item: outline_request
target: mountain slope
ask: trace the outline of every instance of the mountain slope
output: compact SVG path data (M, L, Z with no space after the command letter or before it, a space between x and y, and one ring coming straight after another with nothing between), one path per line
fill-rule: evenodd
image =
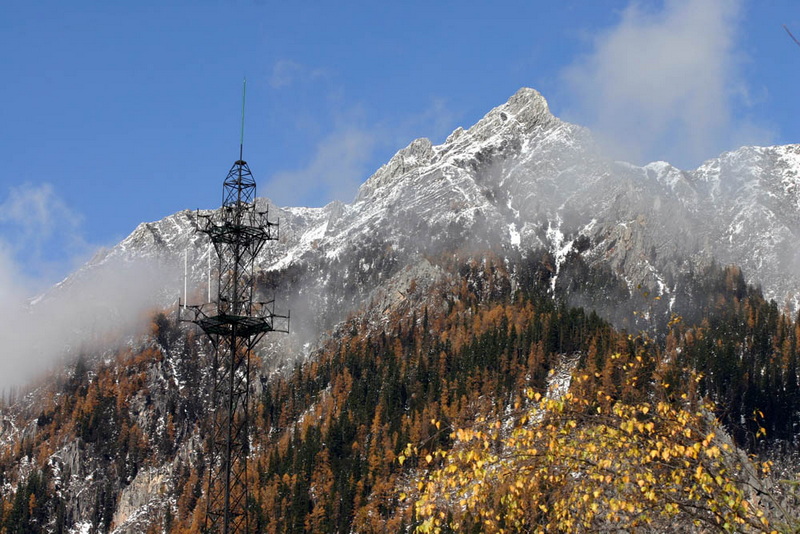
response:
M617 330L593 313L565 306L551 284L554 275L546 250L523 257L485 252L479 260L474 250L431 256L426 269L409 269L404 297L385 305L377 300L342 323L310 358L282 372L254 379L249 480L253 522L258 532L406 532L420 521L412 512L422 482L439 481L425 488L425 502L442 503L435 511L453 512L445 466L427 457L475 446L478 460L495 449L503 452L498 469L520 460L526 477L526 457L458 437L494 428L492 441L513 449L510 431L544 422L534 417L524 420L529 398L570 399L563 428L557 413L540 428L574 449L589 440L598 456L624 466L628 478L648 472L658 481L643 493L638 486L602 473L600 510L626 502L624 514L567 515L558 521L591 521L589 530L636 529L650 522L660 532L667 524L682 532L703 532L736 518L759 522L756 513L769 513L765 532L791 518L799 500L779 479L795 480L794 464L787 462L777 478L765 477L732 443L701 399L714 399L719 407L716 415L742 448L798 450L794 438L800 419L798 325L745 284L738 269L712 270L681 282L692 289L702 324L673 321L663 343ZM4 446L0 453L0 532L165 532L200 533L204 511L204 433L214 409L208 396L212 350L196 329L156 314L149 333L137 345L117 352L113 358L87 358L48 380L13 406L2 407ZM549 492L543 499L577 498L584 507L582 477L564 476L563 460L570 473L578 468L569 458L559 457L553 468L558 486L548 483L549 467L528 482ZM619 439L627 420L614 409L637 409L636 425L654 424L660 431L636 433L634 443ZM685 478L700 467L720 476L723 494L707 482ZM493 476L488 487L500 483L479 506L493 506L509 489ZM642 451L662 450L668 437L671 458L650 462ZM673 474L686 481L686 499L670 500L676 483ZM700 454L682 459L678 451L705 449L722 458ZM621 448L596 440L595 428L612 437ZM573 272L581 257L570 256L561 277ZM719 514L705 512L709 506L723 506ZM568 437L575 427L586 439ZM662 506L677 501L681 508Z
M267 335L258 350L260 380L254 382L254 496L259 524L269 531L401 531L412 522L410 506L398 497L423 473L422 456L403 468L395 461L408 442L423 443L424 453L451 446L454 439L429 422L433 419L467 427L482 416L501 422L524 386L547 392L550 370L569 388L571 364L595 377L589 390L682 403L681 395L647 388L665 378L692 402L705 394L721 405L718 416L742 447L761 446L760 425L789 450L795 450L800 411L797 324L745 284L738 268L721 270L711 264L741 263L746 277L780 300L794 298L798 275L791 243L797 230L799 147L745 147L686 172L659 161L642 167L609 160L598 151L587 129L555 119L537 91L523 89L468 130L457 129L441 146L417 139L366 180L354 201L317 208L281 208L259 199L280 224L280 238L259 257L258 292L277 295L278 309L292 309L292 335ZM104 252L35 303L33 309L73 300L87 288L126 269L139 274L128 283L153 320L145 334L127 337L121 348L101 332L77 330L75 339L96 338L98 350L74 343L86 358L2 411L2 522L31 529L77 532L81 529L196 531L202 514L202 430L208 409L209 345L191 325L177 326L171 313L185 289L180 271L186 261L190 304L208 299L210 246L196 230L200 213L185 211L139 227L119 245ZM642 366L638 386L622 391L619 363ZM632 337L603 321L593 310L631 331L646 329L654 336ZM112 301L98 308L111 319L129 314ZM104 293L120 284L102 284Z
M296 323L313 337L368 300L387 279L424 256L452 249L527 250L543 246L552 253L556 272L575 243L589 241L585 256L594 266L604 264L624 280L633 293L639 285L663 297L676 293L675 277L713 262L740 265L748 279L762 286L767 296L797 307L800 263L794 244L800 230L800 146L745 147L709 161L694 171L682 171L660 161L639 167L605 158L594 145L589 131L553 117L542 95L531 89L522 89L467 130L458 129L440 146L419 138L394 156L362 185L355 200L349 204L336 202L322 208L279 208L262 199L281 226L280 242L266 250L258 263L280 290L278 295L303 323ZM188 249L190 277L196 290L194 300L206 300L209 247L196 229L196 214L187 211L139 227L130 237L85 267L89 270L100 268L111 259L156 258L162 265L182 265L184 251ZM162 306L174 301L181 292L181 283L174 278L160 291Z

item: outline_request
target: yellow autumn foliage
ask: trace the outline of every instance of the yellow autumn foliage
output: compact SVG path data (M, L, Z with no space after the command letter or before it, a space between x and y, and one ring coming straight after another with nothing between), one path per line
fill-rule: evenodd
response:
M490 421L478 428L453 430L454 447L447 451L436 451L438 460L420 484L415 504L418 532L433 533L452 531L499 533L524 532L687 531L774 532L762 509L761 495L752 486L767 466L757 466L728 443L713 415L713 407L654 400L632 404L619 401L610 404L571 393L555 399L527 392L528 406L502 425Z

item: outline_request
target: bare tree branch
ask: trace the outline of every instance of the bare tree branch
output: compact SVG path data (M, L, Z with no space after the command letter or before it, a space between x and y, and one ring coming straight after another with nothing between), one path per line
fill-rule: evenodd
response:
M794 36L786 25L783 25L784 28L793 41L799 46L800 46L800 41Z

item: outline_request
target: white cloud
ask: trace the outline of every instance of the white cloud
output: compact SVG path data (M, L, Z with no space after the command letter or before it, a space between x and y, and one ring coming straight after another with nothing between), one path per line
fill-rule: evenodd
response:
M3 308L8 308L9 304L13 305L17 303L22 302L27 295L26 289L29 285L17 266L9 247L4 241L0 240L0 302L3 302Z
M357 106L336 113L332 130L315 145L308 164L301 169L278 172L272 175L265 189L272 200L281 205L292 206L302 205L315 206L334 200L350 202L354 199L358 189L367 178L387 161L378 161L378 154L384 154L387 147L399 150L421 134L429 136L435 141L451 133L454 128L455 116L447 107L445 100L436 98L431 100L429 106L420 112L406 117L404 121L387 126L381 123L366 124L363 111Z
M52 283L50 277L58 275L66 267L73 267L75 258L85 258L90 249L81 232L82 217L70 208L56 193L51 184L46 183L39 185L26 184L11 188L6 199L0 205L0 234L5 244L7 256L23 266L21 271L31 278L40 278L43 283Z
M742 54L735 47L742 0L666 0L661 11L649 10L635 2L622 12L619 25L595 37L593 51L564 70L564 76L576 104L567 113L569 119L588 125L615 156L641 163L655 159L664 159L683 167L692 166L727 149L735 148L741 142L767 142L770 134L742 118L741 109L746 106L747 87L740 74Z
M269 78L269 82L272 87L276 89L286 88L291 86L298 82L313 81L326 76L326 70L318 68L311 68L297 62L287 59L283 59L277 61L273 66L272 72Z
M313 139L305 165L299 169L284 170L274 173L262 191L276 203L289 206L318 206L334 200L349 202L353 200L361 184L385 162L387 148L401 149L413 139L423 134L439 139L453 130L454 115L447 108L445 100L433 98L427 107L418 113L404 114L400 120L370 120L369 112L361 102L347 100L345 84L338 83L336 70L309 66L290 59L281 59L273 65L269 83L275 89L292 89L284 94L292 94L290 106L298 108L292 116L294 129L310 135ZM303 90L313 87L313 98L308 108L315 111L310 114L298 102L306 96Z
M334 199L349 202L353 199L358 188L364 179L380 134L355 125L344 125L336 128L318 143L308 165L301 169L276 173L271 178L267 188L270 197L278 203L291 206L298 205L318 205L320 198L327 202Z

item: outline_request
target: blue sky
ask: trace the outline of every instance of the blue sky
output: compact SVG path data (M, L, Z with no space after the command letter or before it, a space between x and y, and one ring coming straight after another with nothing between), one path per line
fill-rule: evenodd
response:
M248 77L245 156L259 184L259 194L286 206L320 206L334 199L351 201L359 184L398 150L419 136L440 143L454 128L472 124L524 85L543 92L556 116L591 127L614 156L640 163L663 158L685 169L742 144L800 143L800 103L797 98L800 49L783 30L784 23L800 38L800 4L797 0L539 1L282 2L245 0L100 2L8 0L0 6L0 55L2 119L0 123L0 289L21 286L35 290L60 279L102 246L112 246L142 222L156 220L180 210L219 206L223 178L238 155L241 81Z

